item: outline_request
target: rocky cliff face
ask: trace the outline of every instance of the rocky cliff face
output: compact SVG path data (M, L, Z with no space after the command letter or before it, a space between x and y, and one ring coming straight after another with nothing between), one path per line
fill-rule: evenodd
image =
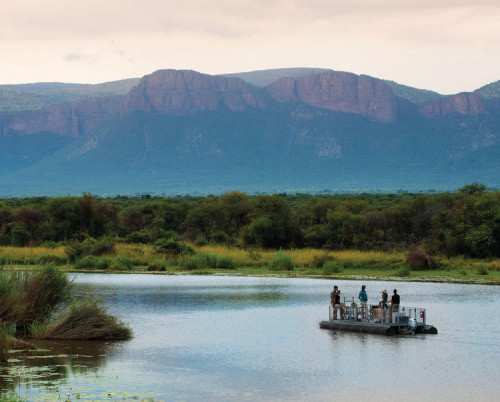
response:
M464 115L476 115L486 113L480 95L475 93L460 93L455 95L445 96L437 99L424 105L420 108L420 114L426 117L433 117L439 115L443 115L457 113Z
M273 98L281 102L295 103L300 101L313 106L335 111L360 114L371 119L386 122L392 122L397 118L398 108L397 99L388 85L384 81L363 75L359 76L350 73L329 71L321 74L317 74L299 78L284 78L266 87Z
M127 95L96 98L90 98L52 107L36 112L27 112L0 116L0 135L6 136L15 133L25 135L45 131L51 131L63 136L79 137L100 124L114 114L134 110L157 110L170 115L185 115L200 111L228 110L238 112L254 109L269 109L273 104L280 103L297 104L304 103L314 107L334 111L358 114L373 120L389 123L404 115L420 115L426 117L452 113L469 114L477 114L486 113L479 93L463 93L439 98L420 107L395 95L390 87L384 81L364 75L358 76L352 73L329 71L296 78L282 78L264 88L259 88L240 79L221 76L213 76L192 71L178 70L161 70L144 77Z
M53 106L43 110L34 112L13 114L0 118L0 134L6 136L13 132L24 135L28 135L36 132L51 131L63 136L78 137L97 126L110 116L123 110L123 96L112 96L114 97L93 98L85 99L61 105Z
M266 108L267 106L261 91L240 79L202 74L194 71L161 70L149 75L145 76L138 85L131 90L125 97L124 110L149 110L154 109L165 113L182 115L197 111L213 111L226 108L232 111L243 111L249 108Z

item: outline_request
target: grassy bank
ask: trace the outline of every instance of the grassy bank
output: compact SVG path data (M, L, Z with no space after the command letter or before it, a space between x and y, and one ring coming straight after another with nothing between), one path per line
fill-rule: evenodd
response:
M119 243L110 247L94 246L100 252L88 251L81 254L71 262L67 247L46 248L42 247L0 247L0 265L10 268L29 266L33 267L47 263L59 265L64 270L78 272L96 271L115 272L153 272L169 274L217 274L310 277L356 279L412 280L416 281L448 281L466 283L500 284L500 260L485 260L438 256L432 269L422 270L411 269L406 260L407 252L343 251L328 251L317 249L265 250L207 245L198 247L193 245L183 248L158 248L151 245Z

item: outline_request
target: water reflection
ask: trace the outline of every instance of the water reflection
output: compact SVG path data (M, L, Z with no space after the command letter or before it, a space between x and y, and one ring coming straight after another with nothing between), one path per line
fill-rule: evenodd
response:
M8 364L0 368L0 391L18 391L22 393L33 386L40 387L53 391L59 388L60 384L69 378L82 374L95 374L101 368L105 366L107 360L124 347L122 342L82 341L33 341L38 349L34 351L19 351L11 352Z
M328 401L335 392L335 398L345 400L359 399L382 400L395 393L406 400L494 400L500 393L494 368L500 359L500 322L491 315L500 309L500 287L415 283L336 281L348 301L357 295L362 284L367 284L370 301L378 299L378 290L397 288L405 305L427 307L429 322L439 328L438 336L391 337L320 330L319 322L328 316L329 294L333 281L303 279L89 274L75 276L75 288L83 296L89 289L107 305L109 310L133 328L135 338L122 344L86 342L40 343L45 350L32 359L29 353L16 355L7 372L3 370L0 384L5 389L14 390L29 399L50 397L56 391L64 395L80 392L80 399L108 399L199 400L289 400Z

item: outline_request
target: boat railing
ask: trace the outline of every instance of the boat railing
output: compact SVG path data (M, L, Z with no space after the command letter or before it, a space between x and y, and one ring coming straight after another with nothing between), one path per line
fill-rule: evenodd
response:
M400 306L394 306L388 305L384 307L377 305L357 305L354 303L347 306L342 304L334 306L330 306L329 313L330 320L344 320L359 321L377 323L387 323L401 325L408 325L414 318L418 325L426 325L426 310L423 308Z

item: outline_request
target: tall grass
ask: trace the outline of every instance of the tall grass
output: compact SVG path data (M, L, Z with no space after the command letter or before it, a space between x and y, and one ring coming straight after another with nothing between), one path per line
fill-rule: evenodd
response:
M131 329L106 312L105 308L93 301L87 301L79 303L74 303L55 316L48 324L44 323L34 323L31 328L31 333L33 337L42 339L69 340L123 340L130 339L132 334Z
M286 270L290 271L294 269L294 262L291 256L284 252L285 251L280 250L274 255L272 260L269 263L269 269L278 271L279 270Z
M0 362L7 362L8 358L8 352L10 349L11 344L11 340L9 332L7 327L4 322L0 322Z
M69 294L70 287L70 283L66 275L53 266L46 266L44 268L32 271L0 272L0 321L14 323L18 329L24 329L35 320L49 316L55 307L60 303L66 300Z

